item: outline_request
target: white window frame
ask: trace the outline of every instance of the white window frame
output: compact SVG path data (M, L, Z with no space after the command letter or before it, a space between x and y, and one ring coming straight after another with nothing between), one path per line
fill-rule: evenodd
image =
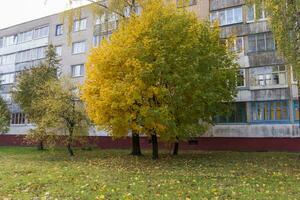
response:
M87 18L81 18L83 19L75 20L74 19L73 30L75 32L83 31L87 29ZM84 28L83 26L84 24Z
M16 61L16 54L14 53L12 54L7 54L0 57L2 57L1 60L1 64L3 65L7 65L14 64ZM4 56L6 58L6 62L4 64ZM12 58L8 60L11 62L7 62L7 58ZM10 56L12 57L9 57Z
M232 42L233 42L231 47L230 40L228 39L226 39L226 45L228 46L229 50L237 53L243 53L244 51L244 37L242 36L238 36L234 38L233 38ZM238 51L237 44L238 39L241 39L242 43L241 46L242 44L242 48L239 50Z
M87 45L85 40L81 41L75 42L72 43L72 54L74 55L78 54L82 54L86 52L87 48ZM84 46L83 51L81 51L75 52L75 45L79 45L77 44L84 44Z
M18 34L18 40L17 42L18 44L27 42L32 40L33 38L33 32L34 32L33 30L29 30L29 31L22 32ZM28 39L27 36L30 36ZM21 39L22 37L22 41Z
M241 6L235 6L237 7L232 7L216 11L211 12L210 15L210 21L213 22L214 22L212 18L213 15L215 15L216 19L214 19L219 21L219 26L224 26L236 24L243 23L244 19L243 21L243 7ZM239 9L241 10L241 21L235 21L235 18L236 10ZM233 13L232 14L233 23L228 23L228 19L227 15L229 11ZM223 12L224 12L224 18L225 22L226 23L222 24L220 18L220 13Z
M0 77L0 85L4 85L13 84L15 81L15 73L4 73L6 74L1 74ZM4 76L7 76L6 80L5 78L4 80Z
M247 53L252 53L261 52L272 51L276 50L276 45L274 35L273 36L272 32L265 32L261 33L253 34L248 35L248 46ZM267 34L272 34L273 39L274 49L267 49ZM253 36L255 36L255 51L249 51L249 37L250 35ZM264 37L264 50L258 50L258 35L263 35Z
M270 66L261 66L264 67L277 67L278 70L277 71L273 71L269 73L259 73L255 74L251 73L251 67L250 70L250 86L253 87L267 87L282 86L286 86L288 83L287 75L288 76L287 70L287 66L283 65L272 65ZM274 84L273 81L274 74L278 75L278 79L280 82L280 74L284 74L285 75L284 77L285 83ZM270 76L271 78L271 84L267 84L267 80L270 80L265 77ZM285 67L284 70L281 70L280 67L281 67L283 66ZM261 85L259 80L261 80L263 81L263 85L262 83ZM255 81L255 85L253 85L253 78ZM258 78L255 77L262 77L262 79ZM252 67L255 68L260 68L258 67Z
M72 65L71 68L71 76L72 78L83 77L84 75L84 64L75 64L77 65ZM75 73L78 72L78 69L76 68L79 68L79 73Z
M263 7L262 9L262 13L263 17L258 19L257 18L256 8L256 4L253 4L249 6L253 7L254 16L253 20L248 20L248 14L249 8L248 10L249 5L247 8L247 13L246 22L248 23L252 23L258 21L265 21L269 18L266 16L266 11Z
M39 39L49 37L49 25L43 25L45 26L41 26L34 29L33 35L33 39ZM43 35L39 34L37 36L36 32L41 30L45 28L47 28L47 35Z
M295 72L293 67L291 66L290 65L291 76L292 84L297 84L298 82L297 73ZM290 66L285 66L288 67Z
M55 47L55 51L58 57L61 57L62 55L62 45L58 45L56 46Z

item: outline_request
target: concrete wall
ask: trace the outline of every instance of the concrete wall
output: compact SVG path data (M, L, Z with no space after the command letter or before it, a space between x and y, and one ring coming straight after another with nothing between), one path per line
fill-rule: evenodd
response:
M274 138L281 137L300 137L300 131L299 124L239 124L233 124L229 125L217 125L210 130L205 135L205 136L212 137L243 137L250 138L271 137L276 137Z

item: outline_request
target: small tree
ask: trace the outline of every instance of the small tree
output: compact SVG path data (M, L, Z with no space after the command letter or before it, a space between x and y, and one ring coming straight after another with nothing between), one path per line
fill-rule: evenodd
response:
M74 90L74 86L68 82L63 80L51 80L46 83L42 87L37 90L38 98L34 99L32 109L35 113L40 110L44 110L44 115L40 117L39 124L39 128L45 131L46 135L47 142L56 144L58 143L62 143L66 145L70 156L73 156L74 154L72 146L74 142L79 140L80 138L88 133L89 121L85 113L85 109L83 104L79 100L78 95Z
M0 97L0 134L3 134L8 132L10 123L10 112L6 103L3 99L4 98Z
M38 66L27 69L20 73L17 77L17 79L13 94L13 98L15 102L19 104L21 108L26 114L30 121L35 124L37 128L33 130L27 135L27 139L32 142L39 142L38 149L43 150L43 141L46 136L44 130L39 127L38 128L41 117L45 114L45 110L32 110L34 100L39 98L37 92L47 81L52 80L57 80L57 71L59 64L60 60L58 59L55 51L55 47L53 45L49 45L46 51L46 57L44 61Z
M201 22L192 14L184 10L179 10L173 5L166 4L159 1L154 1L143 8L142 16L133 16L127 21L120 25L118 30L113 34L110 42L105 41L91 53L87 66L87 79L83 88L83 98L87 105L87 112L95 124L106 130L114 137L125 137L131 129L132 133L143 134L151 137L153 149L153 158L158 159L158 149L157 136L169 141L180 140L204 131L212 121L214 115L225 112L226 108L223 103L232 100L235 94L236 78L236 65L233 61L234 57L228 52L226 46L220 41L218 29L214 29L206 22Z

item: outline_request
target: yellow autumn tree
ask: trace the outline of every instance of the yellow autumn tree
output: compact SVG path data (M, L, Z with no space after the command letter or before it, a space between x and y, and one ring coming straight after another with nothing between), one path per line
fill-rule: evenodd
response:
M232 57L221 42L219 38L219 30L211 28L208 22L200 22L193 14L183 10L178 10L174 4L168 4L157 0L150 3L145 6L140 16L133 15L130 19L124 21L113 35L109 41L103 41L101 45L92 51L87 63L87 77L83 89L83 99L86 103L88 115L96 125L105 130L114 137L123 137L128 135L129 131L136 136L143 134L151 137L153 149L153 158L157 159L158 153L157 134L162 138L170 141L179 140L203 132L207 127L206 123L212 123L212 116L226 111L224 103L232 100L235 93L235 64ZM134 144L139 142L133 140L133 154L137 154Z

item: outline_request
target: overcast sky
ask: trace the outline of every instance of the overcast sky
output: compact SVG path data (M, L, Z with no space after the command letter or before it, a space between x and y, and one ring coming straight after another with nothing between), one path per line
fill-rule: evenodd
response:
M40 18L46 16L60 12L68 8L68 0L47 0L47 3L45 3L45 0L0 0L0 29L24 22L34 19ZM84 0L76 4L76 6L88 3Z

